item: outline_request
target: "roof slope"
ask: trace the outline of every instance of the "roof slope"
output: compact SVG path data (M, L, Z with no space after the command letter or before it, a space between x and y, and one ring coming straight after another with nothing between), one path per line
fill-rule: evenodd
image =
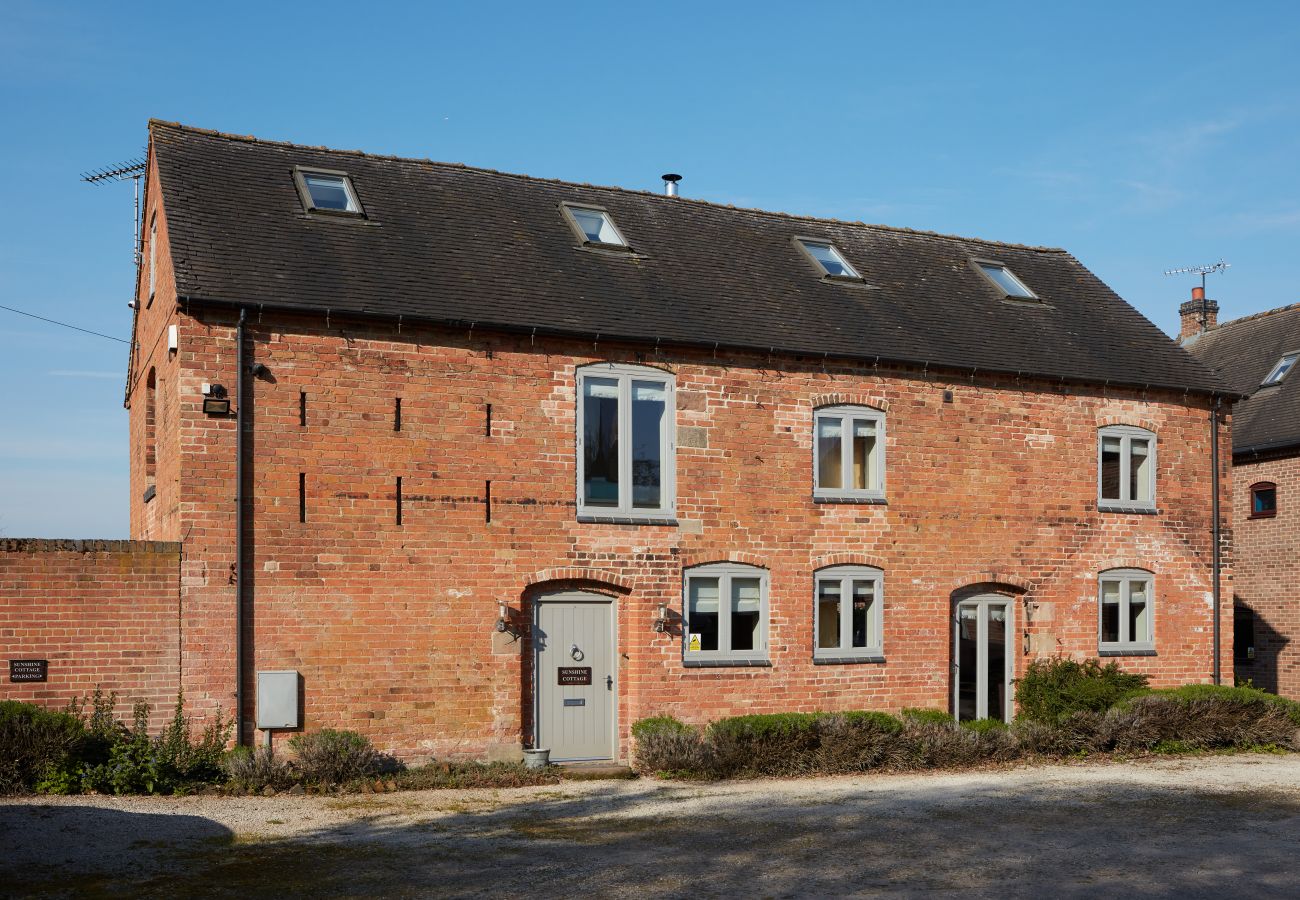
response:
M1300 445L1300 372L1291 371L1279 385L1261 388L1261 383L1285 353L1300 351L1300 303L1226 323L1199 336L1187 346L1190 352L1218 372L1221 379L1239 393L1252 395L1235 405L1233 411L1233 440L1235 453Z
M618 339L745 348L1041 375L1068 379L1210 391L1222 388L1214 376L1066 252L738 208L650 193L566 183L461 166L256 140L151 121L179 294L190 299L389 316ZM295 165L348 171L368 218L365 223L304 213L290 172ZM564 201L605 206L637 254L612 254L581 249L559 208ZM832 240L874 289L823 282L792 241L798 235ZM1003 261L1046 302L1041 305L1005 302L970 262L973 255Z

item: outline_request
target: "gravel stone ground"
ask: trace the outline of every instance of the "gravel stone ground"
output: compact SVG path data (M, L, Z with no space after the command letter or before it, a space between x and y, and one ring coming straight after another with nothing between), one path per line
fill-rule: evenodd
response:
M961 894L1006 897L1300 897L1300 756L1258 754L1032 766L986 771L698 784L652 780L581 782L531 788L336 796L132 798L92 797L11 799L0 805L0 893L9 896L192 896L575 897L779 897Z

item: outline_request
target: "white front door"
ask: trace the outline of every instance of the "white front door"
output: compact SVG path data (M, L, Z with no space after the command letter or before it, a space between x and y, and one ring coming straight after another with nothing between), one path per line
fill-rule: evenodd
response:
M613 601L601 595L569 592L542 596L535 601L534 645L535 649L536 747L549 749L552 761L602 760L613 759L617 688L616 678Z
M1013 605L1011 598L1004 595L991 594L963 600L956 604L954 616L953 681L953 712L959 720L990 718L1009 721L1011 716L1013 665L1012 643Z

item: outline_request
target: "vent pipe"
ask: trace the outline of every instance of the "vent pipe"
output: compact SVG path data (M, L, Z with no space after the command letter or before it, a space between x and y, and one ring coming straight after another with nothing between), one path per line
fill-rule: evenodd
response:
M667 173L661 176L665 184L665 194L670 197L678 197L678 184L682 179L681 174Z

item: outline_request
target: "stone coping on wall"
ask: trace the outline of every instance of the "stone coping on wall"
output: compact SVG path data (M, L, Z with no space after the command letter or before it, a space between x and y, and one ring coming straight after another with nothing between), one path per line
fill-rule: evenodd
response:
M0 553L49 553L60 552L93 553L97 552L118 553L122 552L171 554L181 552L181 542L91 539L1 538L0 543Z

